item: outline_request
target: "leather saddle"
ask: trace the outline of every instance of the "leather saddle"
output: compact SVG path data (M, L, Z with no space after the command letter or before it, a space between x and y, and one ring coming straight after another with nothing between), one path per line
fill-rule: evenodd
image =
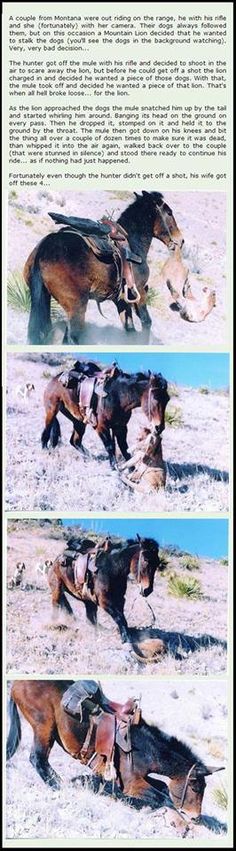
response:
M81 751L80 758L86 765L90 765L93 770L103 775L105 780L117 780L117 773L114 765L115 751L116 745L124 752L129 760L132 759L132 744L130 731L131 725L139 725L141 718L141 713L137 699L131 698L122 704L111 701L105 696L100 686L95 681L83 680L72 684L63 695L61 703L64 710L73 717L77 717L80 722L87 718L89 725Z
M76 217L68 217L57 213L49 212L49 215L55 223L63 225L62 231L75 233L84 240L95 255L101 262L110 264L114 261L117 272L117 281L119 284L119 294L118 298L123 298L128 303L137 303L141 299L135 283L132 265L134 263L141 264L142 260L140 256L132 252L129 245L127 233L119 224L104 216L100 222Z
M81 592L82 599L96 601L93 595L94 586L93 577L97 570L97 565L96 561L100 551L107 552L113 547L110 538L107 536L102 542L100 542L86 552L83 552L81 546L81 541L78 541L78 546L73 548L67 547L64 551L62 556L61 563L65 565L72 565L74 576L74 583L77 591Z

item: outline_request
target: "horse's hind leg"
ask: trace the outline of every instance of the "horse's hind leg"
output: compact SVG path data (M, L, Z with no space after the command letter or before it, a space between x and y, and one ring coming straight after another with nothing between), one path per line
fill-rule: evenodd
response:
M54 406L48 405L46 409L45 427L42 433L41 438L42 448L47 448L48 443L50 439L53 449L57 446L61 433L60 426L58 421L56 415L59 409L59 405Z
M83 329L85 321L85 315L88 302L88 296L84 294L84 297L81 297L79 302L73 307L73 313L71 310L71 314L68 314L68 342L74 343L78 343L80 339L81 332Z
M73 611L71 606L64 594L63 584L60 578L54 573L50 578L49 586L52 593L52 607L53 621L57 621L59 610L65 611L69 615L74 617Z
M85 432L86 426L82 421L80 422L74 422L74 428L70 439L70 443L76 450L84 452L85 451L82 445L82 439Z
M48 757L54 742L54 737L52 731L50 736L44 734L40 735L35 732L33 745L30 754L30 761L44 782L54 789L59 789L61 784L60 778L48 762Z

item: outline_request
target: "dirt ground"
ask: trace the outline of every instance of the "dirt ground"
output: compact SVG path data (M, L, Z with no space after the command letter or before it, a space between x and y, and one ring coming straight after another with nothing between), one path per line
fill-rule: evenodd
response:
M183 827L178 835L177 829L168 823L168 815L160 805L154 810L148 807L137 810L126 800L117 800L104 793L101 788L97 794L91 789L91 771L78 764L55 743L50 759L52 765L64 781L60 791L53 791L46 787L29 762L29 755L32 739L32 730L26 721L22 720L22 738L18 750L7 766L7 839L50 839L54 840L91 838L125 840L162 838L168 840L183 836ZM227 754L226 728L227 722L227 708L226 685L222 680L212 680L209 689L209 682L190 679L178 681L174 679L157 683L153 677L145 680L125 677L116 679L106 678L101 679L103 689L108 696L120 701L130 696L141 696L142 713L146 721L156 724L169 735L175 735L190 746L196 755L212 766L226 766ZM185 836L187 842L192 840L204 842L209 840L218 842L227 832L227 813L216 800L217 790L227 790L227 772L223 771L208 777L203 802L201 823L191 827ZM82 788L82 778L87 776L87 783Z
M169 574L174 572L182 576L181 558L177 553L169 555L168 566L164 573L156 573L153 593L148 599L156 618L155 626L151 627L152 617L144 598L140 596L137 585L129 580L126 598L125 613L131 632L132 641L146 634L145 628L149 626L147 633L153 637L160 637L166 642L167 652L159 661L146 664L139 662L133 653L123 649L119 633L114 621L102 610L98 609L98 627L94 627L86 620L84 604L69 597L77 622L68 623L63 616L59 616L58 626L53 626L51 618L51 597L47 579L35 571L38 563L48 558L54 560L58 554L63 552L66 544L61 529L43 522L31 524L23 521L9 521L8 542L8 581L13 574L18 560L25 562L26 568L22 587L7 591L7 671L14 674L61 675L74 676L75 671L79 674L87 673L93 675L109 671L113 674L127 674L132 673L148 675L197 674L206 675L224 672L226 667L227 611L227 568L219 561L201 558L195 571L184 571L186 577L195 577L200 583L202 597L198 599L177 598L170 595L168 583ZM66 535L78 535L78 527L70 527ZM155 521L153 521L153 537L155 537ZM83 532L86 538L89 532Z
M216 290L216 307L202 323L188 323L180 317L179 313L171 308L172 300L168 290L161 280L160 270L168 256L168 250L161 242L153 239L148 256L148 262L150 267L149 286L156 299L150 309L153 324L150 335L142 332L139 321L135 319L136 334L128 334L123 330L115 307L108 302L104 303L105 318L101 318L95 303L90 301L86 316L86 325L81 338L81 345L112 345L185 345L192 348L214 346L216 340L219 345L226 344L226 195L221 192L165 192L164 197L173 210L178 226L182 230L185 241L183 257L189 268L192 289L196 295L200 287L207 285ZM116 219L135 197L127 191L79 192L67 191L59 192L40 190L23 190L10 192L8 226L8 272L22 275L23 266L31 251L44 235L57 230L48 215L48 211L60 212L64 215L75 215L98 220L107 210ZM28 314L14 309L9 304L8 317L8 343L27 343Z
M133 491L121 481L119 470L112 470L100 439L92 427L88 424L83 443L89 454L86 459L69 444L71 425L63 415L59 414L63 439L56 449L41 450L41 435L44 425L43 393L49 378L61 371L59 366L48 366L47 357L12 354L8 356L7 421L7 463L6 506L8 510L54 510L62 514L66 511L80 513L89 511L144 512L144 495ZM167 480L165 489L150 495L145 495L145 512L181 511L228 511L229 420L227 392L213 391L202 393L200 389L187 388L179 386L170 402L179 412L179 423L175 428L167 422L162 441L164 459L167 464ZM134 409L128 427L128 445L133 444L146 420L140 409ZM25 405L16 395L17 385L30 380L35 386L35 391ZM74 361L73 357L67 362L72 366ZM127 369L129 365L129 357L127 353ZM61 369L65 369L64 361Z

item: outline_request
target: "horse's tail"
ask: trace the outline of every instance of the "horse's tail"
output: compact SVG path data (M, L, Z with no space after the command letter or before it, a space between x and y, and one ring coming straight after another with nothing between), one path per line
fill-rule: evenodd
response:
M40 268L40 262L39 252L37 252L33 260L28 277L28 281L31 297L31 308L28 326L28 342L32 344L41 344L45 342L51 330L50 306L51 296L45 286Z
M50 440L51 445L54 449L57 445L61 435L61 431L59 422L56 415L51 422L51 423L47 425L43 431L41 436L42 448L46 448L49 441Z
M7 740L7 751L6 756L8 760L14 755L20 742L21 738L21 725L20 718L16 703L11 696L9 703L10 728Z

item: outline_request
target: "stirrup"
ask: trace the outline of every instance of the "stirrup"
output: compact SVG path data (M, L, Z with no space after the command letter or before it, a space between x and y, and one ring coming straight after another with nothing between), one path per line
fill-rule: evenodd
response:
M129 304L138 303L140 300L140 295L137 290L137 294L134 298L130 298L128 294L128 292L131 288L130 287L129 288L127 283L125 283L123 292L124 294L124 300Z

